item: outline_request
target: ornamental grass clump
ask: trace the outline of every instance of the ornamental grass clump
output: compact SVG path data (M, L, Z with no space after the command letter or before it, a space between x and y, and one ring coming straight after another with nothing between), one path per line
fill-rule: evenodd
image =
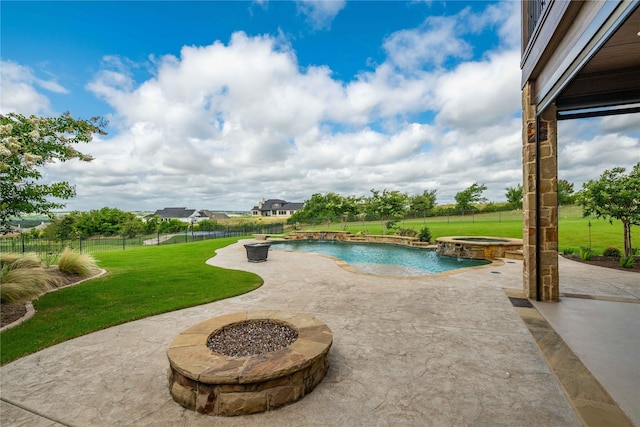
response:
M62 283L62 278L53 274L44 267L39 259L32 255L23 256L3 255L0 260L0 264L2 269L0 273L0 301L3 303L23 303L34 299L51 289L58 286Z
M91 273L97 266L95 259L91 255L77 253L68 248L66 248L59 257L58 266L59 271L68 274L76 274L81 276L85 276Z

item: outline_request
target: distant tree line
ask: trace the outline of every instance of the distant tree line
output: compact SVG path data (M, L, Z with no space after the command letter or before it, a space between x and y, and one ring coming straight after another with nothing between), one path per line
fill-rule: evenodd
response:
M505 195L508 202L498 204L488 202L482 193L487 189L486 185L477 182L455 195L455 206L436 206L437 196L437 190L426 190L419 194L412 195L395 190L380 190L372 189L370 196L343 196L334 192L313 194L310 199L305 201L303 209L298 211L287 220L289 224L303 223L315 223L336 221L379 220L388 228L393 228L400 219L410 217L422 217L461 214L468 212L493 212L501 210L522 209L523 189L520 184L515 187L507 187ZM573 184L565 180L560 180L558 184L558 196L559 204L566 205L575 203L575 194L573 188Z
M29 233L34 237L42 237L55 240L67 240L100 236L108 237L113 236L135 237L140 235L175 233L183 232L189 228L193 230L215 231L223 230L227 227L214 220L206 219L194 224L186 223L177 219L164 220L157 216L145 219L141 218L130 212L126 212L115 208L104 207L98 210L93 210L86 212L74 211L54 220L43 230L32 229Z

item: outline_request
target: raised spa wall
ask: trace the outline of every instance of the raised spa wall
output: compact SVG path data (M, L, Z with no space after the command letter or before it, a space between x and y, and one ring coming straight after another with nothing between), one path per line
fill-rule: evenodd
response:
M499 258L515 258L510 254L522 252L522 239L479 236L453 236L451 237L442 237L436 239L437 249L438 254L454 257L491 260Z
M287 240L307 240L330 241L353 242L363 243L367 242L376 243L397 244L410 246L421 247L431 246L429 242L421 242L418 238L413 237L390 235L362 235L364 236L354 235L348 231L294 231L287 236Z

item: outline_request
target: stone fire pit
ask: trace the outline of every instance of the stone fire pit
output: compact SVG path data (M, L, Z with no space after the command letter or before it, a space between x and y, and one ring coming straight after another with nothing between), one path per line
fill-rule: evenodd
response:
M240 312L209 319L190 328L178 335L170 345L167 354L170 363L169 378L169 389L174 400L186 408L211 415L235 416L267 411L297 401L313 390L324 377L328 369L329 350L332 344L332 333L324 323L312 317L303 314L284 311L258 311ZM288 342L295 339L292 343L277 350L243 356L231 356L213 351L207 345L219 341L218 336L229 330L241 331L244 324L253 334L264 325L280 327L287 336ZM260 336L247 339L261 348ZM274 338L264 337L265 342L272 342ZM243 350L234 348L231 353ZM296 332L298 338L291 338Z

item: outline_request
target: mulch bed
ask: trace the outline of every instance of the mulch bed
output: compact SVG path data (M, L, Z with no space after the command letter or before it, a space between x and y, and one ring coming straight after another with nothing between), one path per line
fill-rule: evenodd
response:
M607 257L601 256L594 256L588 261L583 261L578 255L573 255L564 257L574 261L596 266L614 269L623 271L627 272L631 272L640 273L640 257L635 257L636 261L632 268L625 268L620 265L618 258Z

